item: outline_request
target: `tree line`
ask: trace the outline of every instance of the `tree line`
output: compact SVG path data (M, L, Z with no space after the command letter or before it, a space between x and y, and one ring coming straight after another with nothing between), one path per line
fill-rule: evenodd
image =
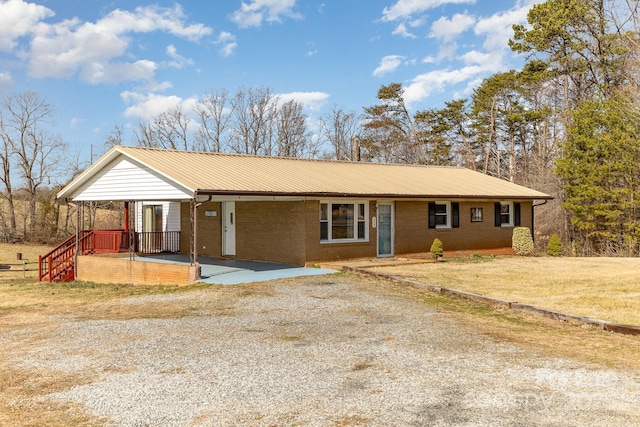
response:
M286 101L266 87L243 88L231 94L225 89L210 91L196 101L195 106L187 111L180 105L169 109L148 121L140 121L133 131L134 143L139 146L171 149L289 157L351 159L350 143L358 132L359 118L355 113L345 111L336 106L312 126L302 103L292 99ZM117 126L105 145L110 146L122 143L122 129Z
M304 111L303 104L274 95L269 88L239 88L234 94L220 88L204 94L189 111L179 105L133 127L133 143L137 146L289 157L319 157L337 160L461 166L555 195L555 200L536 209L539 214L536 226L539 242L552 233L559 233L574 255L640 255L640 215L636 202L640 188L640 111L638 103L638 66L639 62L638 1L628 0L550 0L532 7L528 15L528 25L515 25L509 47L527 58L522 69L494 74L481 82L467 99L453 99L442 107L411 112L404 101L402 84L393 82L381 86L377 94L378 102L359 113L335 106L313 124ZM24 218L25 229L36 230L40 222L35 208L38 192L52 176L64 144L51 135L50 106L32 92L4 99L0 113L3 148L0 159L4 172L2 197L9 208L15 195L13 178L19 176L21 192L30 203ZM4 236L16 237L15 215L4 210L0 222ZM118 125L105 140L105 149L123 142L123 128Z

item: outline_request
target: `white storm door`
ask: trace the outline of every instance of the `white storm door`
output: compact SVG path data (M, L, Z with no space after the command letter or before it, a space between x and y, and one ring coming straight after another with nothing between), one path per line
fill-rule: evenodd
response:
M235 202L223 202L223 233L222 244L223 242L222 253L223 256L236 256L236 225Z
M393 204L377 204L377 234L378 238L377 249L378 247L377 254L380 257L389 257L394 255L393 216Z

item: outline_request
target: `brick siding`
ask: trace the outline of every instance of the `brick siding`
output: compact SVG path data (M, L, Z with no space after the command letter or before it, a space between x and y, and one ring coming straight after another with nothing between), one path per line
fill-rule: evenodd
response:
M195 282L196 268L192 266L140 261L131 261L127 259L91 255L89 256L79 256L77 264L77 280L90 281L101 283L109 283L143 285L188 285Z

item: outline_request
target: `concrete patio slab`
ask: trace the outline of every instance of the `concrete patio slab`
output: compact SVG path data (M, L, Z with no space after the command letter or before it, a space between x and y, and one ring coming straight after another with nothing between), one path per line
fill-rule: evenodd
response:
M203 283L229 285L296 277L320 275L337 273L336 269L322 268L310 268L291 265L267 262L229 259L219 259L202 256L197 258L201 268L201 278L196 282ZM190 263L189 256L181 254L160 254L134 257L136 261L188 264Z

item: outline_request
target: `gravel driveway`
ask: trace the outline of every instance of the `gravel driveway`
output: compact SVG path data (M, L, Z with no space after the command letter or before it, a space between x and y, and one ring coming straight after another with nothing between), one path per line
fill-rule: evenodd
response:
M458 324L455 320L393 290L361 283L357 276L335 275L310 277L248 286L231 299L219 300L216 288L182 294L130 298L119 303L119 310L149 308L161 303L190 306L190 314L179 317L112 320L81 319L71 315L60 318L60 327L49 334L41 346L11 356L15 366L61 370L94 375L96 381L47 396L51 399L80 402L96 416L108 417L114 426L543 426L640 426L640 378L565 360L540 356L507 343L497 342ZM0 339L0 345L27 338L29 331L20 330Z

